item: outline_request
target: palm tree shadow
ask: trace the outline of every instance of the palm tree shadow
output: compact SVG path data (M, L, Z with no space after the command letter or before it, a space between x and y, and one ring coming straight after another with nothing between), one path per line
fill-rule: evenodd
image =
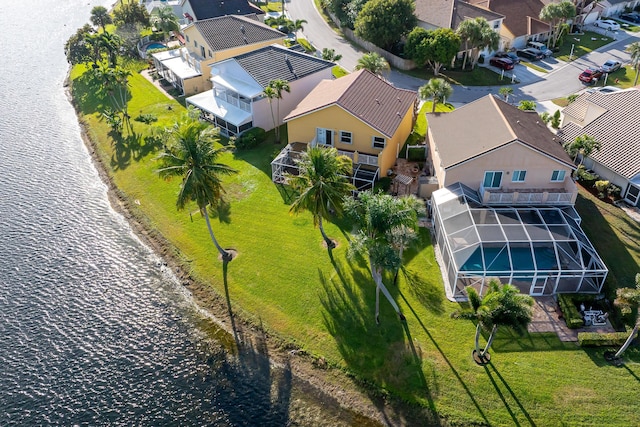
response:
M441 315L444 313L443 296L441 288L439 284L434 282L426 282L422 280L422 275L403 267L401 271L406 282L412 294L425 307L433 313L437 315Z
M149 154L158 150L162 144L158 138L150 136L142 138L140 134L133 133L125 136L112 131L110 134L114 142L114 150L111 159L111 167L115 170L125 170L131 164L132 160L138 161Z
M228 283L228 261L223 261L223 277L226 302L237 353L233 359L226 357L222 367L213 371L222 373L222 380L214 381L215 395L217 400L222 408L231 408L226 414L231 425L238 426L269 425L288 425L290 421L289 409L291 400L293 377L289 361L287 358L282 367L272 369L266 338L263 332L253 333L245 333L244 329L236 320L232 308ZM271 392L275 389L275 395Z
M476 409L487 425L491 425L489 421L482 409L469 388L464 381L452 363L445 354L442 349L426 327L420 318L402 293L401 291L399 294L426 334L440 354L442 358L446 363L469 397Z
M213 209L208 210L210 218L217 218L220 223L231 224L231 205L228 201L224 200L220 200L216 207Z
M518 407L520 411L525 417L531 427L536 425L536 424L508 384L499 372L493 363L489 362L489 364L484 366L485 371L496 391L513 420L515 425L519 426L521 425L516 414L514 413L507 400L493 376L490 370L493 370L495 374L506 389Z
M318 269L319 278L322 288L319 297L324 310L322 314L325 327L335 340L340 354L351 371L356 372L366 372L370 366L370 357L364 359L362 355L370 355L376 359L378 364L383 364L385 369L379 369L373 381L386 384L392 389L400 390L409 381L415 382L417 377L422 391L418 397L429 401L429 408L412 409L420 414L411 413L406 406L382 399L378 391L365 386L364 391L387 419L387 425L399 425L401 419L420 419L420 425L439 425L439 420L435 411L435 404L422 370L421 350L415 347L409 334L391 307L386 305L381 310L382 324L377 325L373 316L375 286L367 286L363 295L355 290L362 284L371 282L371 278L361 273L362 269L346 272L348 266L340 265L333 260L338 279L336 284ZM386 405L390 405L394 409L392 415ZM363 385L367 385L368 380L362 380Z

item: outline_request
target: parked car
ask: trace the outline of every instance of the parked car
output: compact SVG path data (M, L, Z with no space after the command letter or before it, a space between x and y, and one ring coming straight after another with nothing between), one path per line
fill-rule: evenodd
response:
M543 56L541 52L536 49L528 48L524 49L521 49L516 51L516 52L519 57L527 59L531 61L539 60L543 58Z
M581 82L588 84L595 84L599 78L601 78L604 74L603 70L597 69L591 69L587 68L578 77Z
M495 58L505 58L510 59L514 64L518 64L522 61L520 59L515 52L499 52L494 55Z
M617 71L621 66L621 62L611 59L609 59L602 65L601 70L606 73L611 73Z
M554 53L543 43L532 41L527 42L527 47L539 50L544 56L545 58L547 57L551 57Z
M489 64L503 70L511 70L514 68L514 64L510 59L506 58L498 58L494 57L490 59Z
M640 23L640 14L633 12L631 13L624 13L620 15L620 18L627 21L635 23Z
M621 29L620 25L616 22L612 20L604 19L600 19L593 22L593 25L599 28L603 28L610 31L616 31Z
M596 92L607 93L618 92L622 90L622 89L617 87L611 86L604 86L604 87L588 89L586 92L591 93Z

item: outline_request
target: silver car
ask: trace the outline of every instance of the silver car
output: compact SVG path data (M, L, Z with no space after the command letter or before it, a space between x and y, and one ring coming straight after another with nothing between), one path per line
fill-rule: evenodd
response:
M622 63L616 60L610 59L609 59L602 65L601 69L606 73L611 73L616 71L621 68Z

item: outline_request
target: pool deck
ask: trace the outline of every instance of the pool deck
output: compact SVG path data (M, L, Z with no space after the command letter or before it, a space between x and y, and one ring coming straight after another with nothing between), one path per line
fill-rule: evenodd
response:
M607 319L607 325L586 327L575 329L569 329L566 325L565 321L560 317L561 312L557 302L553 296L547 297L534 297L535 302L533 309L533 317L528 329L529 333L554 332L562 342L578 342L578 332L616 332Z

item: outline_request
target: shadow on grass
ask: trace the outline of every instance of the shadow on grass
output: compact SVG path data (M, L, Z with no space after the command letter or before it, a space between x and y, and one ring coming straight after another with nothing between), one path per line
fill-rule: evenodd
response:
M135 133L128 135L119 135L112 132L110 134L114 142L114 150L111 159L111 166L115 171L126 169L133 160L137 162L149 154L158 150L163 145L158 138L151 136L142 137L141 135Z
M236 323L231 303L228 284L228 262L223 262L223 277L226 301L237 352L234 357L230 357L222 347L215 355L209 357L209 362L215 362L215 366L209 371L207 385L211 389L212 401L220 408L225 408L225 414L230 425L288 425L290 421L289 411L293 378L288 359L281 368L272 368L269 358L269 352L264 334L245 334L243 328Z
M275 158L286 145L286 143L274 144L273 130L267 133L267 139L256 146L249 149L236 149L233 153L234 158L240 160L247 162L271 178L272 174L271 161Z
M491 347L494 352L502 353L515 352L557 351L576 351L578 348L576 342L565 342L561 341L554 332L533 333L525 332L521 335L509 328L503 327L498 329ZM488 338L489 332L483 331L484 339Z
M417 419L422 419L422 425L440 425L432 395L422 369L422 351L414 343L406 324L400 321L390 304L383 300L380 305L380 326L375 323L375 287L366 267L362 262L358 263L358 269L350 268L349 264L337 263L330 254L336 272L335 281L319 271L319 277L322 288L320 292L320 300L323 307L323 318L325 326L334 339L343 359L351 372L355 373L361 384L366 385L371 381L376 384L381 384L410 401L426 400L428 408L409 407L399 402L386 401L375 388L365 387L365 391L384 416L388 425L398 425L400 420L393 417L408 417L412 419L417 416L413 411L421 412ZM390 405L395 411L393 416L385 410L385 404Z
M412 294L423 306L436 315L440 315L444 314L443 295L442 289L439 283L435 283L432 281L422 281L423 275L413 271L404 268L401 270L404 278Z
M493 364L490 363L484 366L485 371L490 381L494 387L497 393L511 417L514 422L514 425L521 426L518 414L516 414L507 400L509 398L513 400L517 406L519 411L525 418L528 424L535 427L535 423L529 414L511 388ZM502 392L501 387L504 387L509 396L505 396L505 393ZM499 385L494 377L494 373L500 383Z
M420 325L423 330L440 354L442 358L468 395L475 408L486 424L487 425L491 425L484 412L475 398L475 397L458 372L431 334L415 311L401 292L400 295L411 312Z

